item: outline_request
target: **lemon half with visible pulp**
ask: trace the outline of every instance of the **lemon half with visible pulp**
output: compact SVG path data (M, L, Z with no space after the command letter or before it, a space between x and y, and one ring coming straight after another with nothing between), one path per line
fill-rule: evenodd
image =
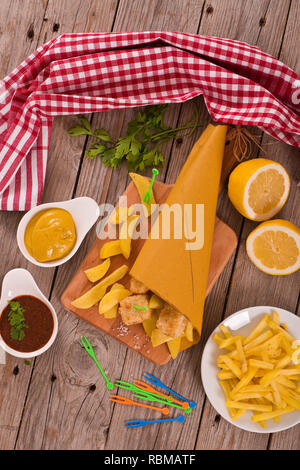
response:
M281 164L264 158L257 158L240 163L232 172L229 179L228 188L228 195L235 208L245 217L251 220L261 221L269 219L279 212L287 200L290 188L290 182L288 174Z
M261 270L268 274L277 275L285 275L290 274L296 271L300 268L300 229L289 221L280 219L276 219L261 223L258 227L249 234L246 243L246 247L247 253L252 262Z

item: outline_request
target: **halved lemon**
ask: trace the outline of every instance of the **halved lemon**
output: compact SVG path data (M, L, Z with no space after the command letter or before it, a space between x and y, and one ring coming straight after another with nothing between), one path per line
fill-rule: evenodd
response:
M246 247L247 253L251 261L261 270L268 274L277 275L285 275L290 274L296 271L300 268L300 229L289 221L280 219L276 219L261 223L255 230L253 230L249 235L246 242Z
M252 220L261 221L269 219L279 212L287 200L290 188L290 182L288 174L281 164L264 158L258 158L243 162L236 167L232 172L229 179L228 188L228 194L231 201L235 208L245 217Z

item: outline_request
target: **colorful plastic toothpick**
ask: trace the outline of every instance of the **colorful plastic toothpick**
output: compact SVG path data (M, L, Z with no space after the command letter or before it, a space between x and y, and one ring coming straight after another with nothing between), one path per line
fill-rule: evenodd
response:
M137 310L141 310L143 309L147 311L150 311L148 310L150 309L145 306L139 306L135 304L134 303L133 308L135 308Z
M132 400L126 397L121 396L117 395L113 395L110 397L110 401L117 402L115 403L126 405L132 405L145 408L151 409L159 412L165 415L169 414L169 409L166 407L160 408L162 407L156 407L151 405L147 405L143 403L139 403Z
M90 343L88 339L84 336L85 337L81 337L81 342L83 346L92 359L93 359L101 373L106 382L106 385L108 390L112 390L114 388L114 384L111 382L110 382L101 366L100 365L95 355L93 348Z
M169 392L173 395L188 403L191 409L192 408L196 408L197 405L196 402L188 400L181 395L176 392L168 387L159 380L159 379L152 375L148 373L145 373L144 376L145 379L149 382L168 391Z
M185 401L183 402L178 400L171 396L169 396L159 391L158 391L149 385L144 382L139 380L135 380L135 385L144 392L146 392L154 395L157 396L163 397L165 399L169 400L178 404L181 406L185 409L189 408L189 402Z
M157 169L153 168L152 171L153 175L151 180L149 188L144 197L144 199L143 201L148 204L150 203L151 196L151 192L152 188L155 178L159 173L159 171Z
M125 421L125 427L130 428L141 427L149 424L160 423L173 422L177 422L175 421L182 423L185 421L185 417L181 415L179 415L179 416L175 418L171 418L155 420L139 420Z
M167 399L159 398L146 392L144 392L140 391L133 394L134 398L137 398L142 400L158 402L166 405L180 409L185 412L189 414L192 411L190 407L186 409L185 410L182 406L175 403Z

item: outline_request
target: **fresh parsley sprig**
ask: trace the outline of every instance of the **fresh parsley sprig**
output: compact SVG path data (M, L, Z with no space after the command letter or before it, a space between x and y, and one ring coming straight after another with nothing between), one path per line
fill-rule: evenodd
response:
M11 327L10 334L12 339L20 341L24 339L25 335L24 329L29 328L29 326L25 323L25 319L24 314L25 310L18 301L9 301L8 303L10 307L10 311L8 314L8 319Z
M195 103L193 103L193 116L182 126L174 128L166 126L164 122L164 115L168 108L167 104L146 107L139 111L134 119L128 123L127 134L115 140L114 141L104 128L92 130L90 122L84 117L80 116L79 119L80 124L73 127L68 130L69 135L73 136L86 135L94 137L97 140L89 146L85 153L86 158L94 159L99 156L104 164L116 169L121 162L126 160L129 171L142 171L147 167L156 167L164 165L164 157L160 148L163 143L176 136L180 132L186 130L190 131L186 135L190 136L199 125L199 118L198 109Z

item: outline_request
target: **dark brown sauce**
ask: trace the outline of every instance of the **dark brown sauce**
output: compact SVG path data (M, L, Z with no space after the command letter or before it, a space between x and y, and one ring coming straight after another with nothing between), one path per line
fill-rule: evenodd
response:
M36 297L28 295L21 295L10 300L19 302L25 310L24 314L25 322L29 328L24 329L25 336L21 341L12 339L10 335L11 330L11 326L8 319L10 308L9 303L3 310L0 317L0 333L4 342L13 349L20 352L33 352L43 347L49 340L52 334L54 327L54 321L52 313L46 304Z

